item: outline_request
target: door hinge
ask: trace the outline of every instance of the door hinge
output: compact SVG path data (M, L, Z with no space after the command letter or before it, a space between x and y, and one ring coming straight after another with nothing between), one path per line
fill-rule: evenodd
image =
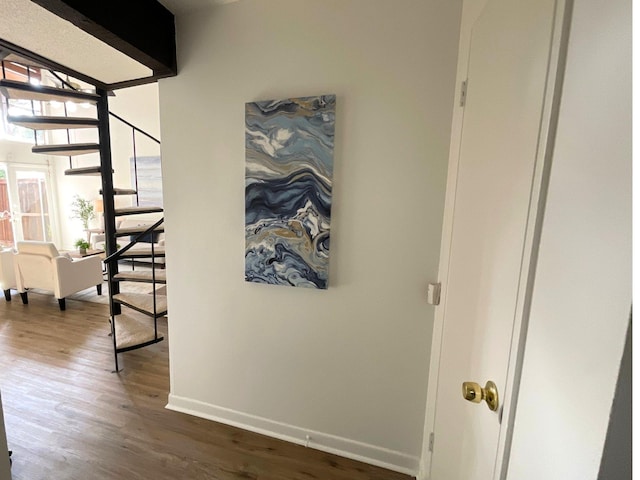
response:
M431 432L429 435L429 441L428 448L429 452L433 452L434 444L434 432Z
M439 283L429 283L427 290L427 303L434 305L440 305L440 300L441 284Z
M461 85L460 100L460 107L464 107L466 103L467 91L467 85L468 81L466 80L464 81L463 81Z

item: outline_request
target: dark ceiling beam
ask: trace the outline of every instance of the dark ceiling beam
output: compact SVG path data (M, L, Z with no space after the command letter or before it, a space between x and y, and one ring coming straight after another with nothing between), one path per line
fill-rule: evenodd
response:
M174 15L156 0L120 0L98 1L76 0L31 0L37 4L125 54L150 68L153 72L153 77L158 78L176 75L177 71Z
M116 90L130 87L142 85L155 82L159 79L168 77L173 75L168 74L166 75L155 75L151 77L146 77L138 78L116 82L109 84L109 88L112 90Z

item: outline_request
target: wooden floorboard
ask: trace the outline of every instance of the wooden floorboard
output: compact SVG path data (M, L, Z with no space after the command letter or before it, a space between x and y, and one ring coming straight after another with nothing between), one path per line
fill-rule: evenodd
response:
M53 296L34 293L29 295L29 306L23 306L15 292L11 303L0 300L0 386L9 446L13 451L13 480L142 480L239 479L274 480L410 480L408 476L199 418L165 409L169 387L168 341L120 355L122 372L113 375L113 355L108 320L108 305L67 299L67 311L61 312ZM160 319L160 332L166 336L166 319Z

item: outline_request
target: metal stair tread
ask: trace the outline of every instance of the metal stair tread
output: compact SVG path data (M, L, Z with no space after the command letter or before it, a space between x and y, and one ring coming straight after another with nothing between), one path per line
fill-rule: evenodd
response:
M118 216L131 215L138 214L155 213L159 213L163 212L163 208L156 206L135 206L131 207L115 208L115 215Z
M64 102L68 101L80 103L85 103L96 104L100 97L96 94L49 86L39 85L34 85L27 83L4 79L0 81L0 92L7 98L14 99L44 101L55 101Z
M92 166L90 167L81 167L69 169L65 170L65 175L101 175L101 166Z
M133 293L120 293L113 296L113 300L118 303L125 305L149 316L154 316L153 309L153 294ZM167 312L167 297L164 295L156 295L156 317L164 316Z
M152 256L152 248L137 248L128 250L122 254L120 258L148 258ZM154 253L156 257L165 257L165 247L154 247Z
M112 191L113 195L134 195L138 192L134 189L124 188L113 188ZM103 190L101 188L98 194L102 195L103 194Z
M96 143L81 143L77 144L66 144L44 145L36 145L32 147L32 153L41 154L67 156L74 156L99 152L100 145Z
M36 130L74 129L85 128L93 128L98 126L98 120L92 118L72 117L50 116L7 116L8 123Z
M121 272L115 275L114 275L113 279L119 281L141 282L148 283L152 283L153 279L153 275L151 271L131 271L127 272ZM166 284L166 271L162 269L155 269L155 279L156 283Z
M124 227L116 229L116 237L128 236L133 235L139 234L145 232L149 227L149 225L142 225L144 226L128 227ZM159 226L151 232L154 233L160 233L164 232L164 226Z
M146 318L140 318L125 314L121 314L114 317L116 337L116 349L124 349L151 342L163 337L156 338L153 322Z

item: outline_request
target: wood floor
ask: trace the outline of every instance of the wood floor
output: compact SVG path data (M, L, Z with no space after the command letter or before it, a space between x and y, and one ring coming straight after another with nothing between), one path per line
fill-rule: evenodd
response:
M0 384L9 448L13 450L13 480L136 480L245 479L274 480L410 480L407 476L231 427L164 409L169 387L167 342L120 355L122 373L114 374L111 340L108 336L108 306L68 299L66 312L60 312L56 300L50 295L30 294L28 306L23 306L15 291L12 302L0 301ZM166 337L166 319L160 328Z

